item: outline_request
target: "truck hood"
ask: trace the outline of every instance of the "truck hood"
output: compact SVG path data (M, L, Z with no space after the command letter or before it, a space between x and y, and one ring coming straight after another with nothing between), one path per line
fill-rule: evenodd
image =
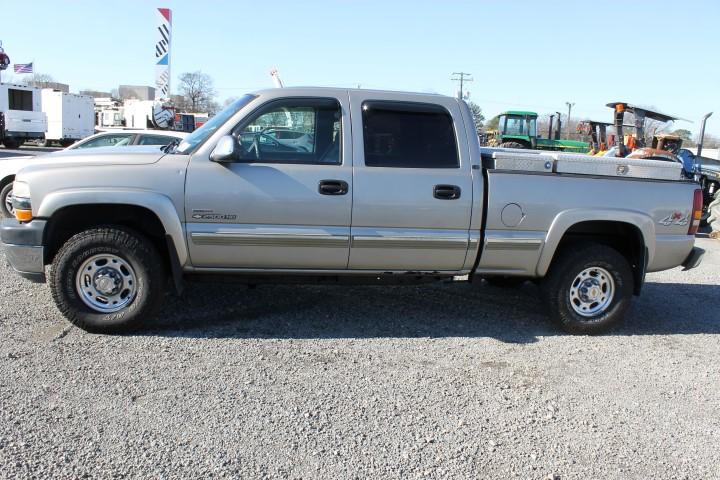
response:
M0 180L9 175L16 175L20 170L33 171L41 169L50 169L85 166L122 165L134 165L151 164L156 162L166 154L157 146L124 146L122 147L105 147L86 149L65 150L34 157L18 157L0 161Z

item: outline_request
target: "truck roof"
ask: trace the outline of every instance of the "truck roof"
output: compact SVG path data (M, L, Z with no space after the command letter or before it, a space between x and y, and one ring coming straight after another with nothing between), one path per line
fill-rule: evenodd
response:
M289 95L301 95L340 94L344 92L355 91L372 92L386 94L405 94L432 97L443 97L448 98L448 96L436 93L416 92L411 92L396 90L390 90L347 88L324 87L302 86L293 87L273 88L258 90L250 93L257 94L263 94L273 92L280 90L286 91Z

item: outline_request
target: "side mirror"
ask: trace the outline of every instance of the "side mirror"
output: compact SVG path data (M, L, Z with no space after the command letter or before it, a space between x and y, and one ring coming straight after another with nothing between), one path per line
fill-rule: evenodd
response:
M230 135L224 135L219 141L210 155L210 160L219 163L227 163L235 161L238 157L237 152L237 143L234 137Z

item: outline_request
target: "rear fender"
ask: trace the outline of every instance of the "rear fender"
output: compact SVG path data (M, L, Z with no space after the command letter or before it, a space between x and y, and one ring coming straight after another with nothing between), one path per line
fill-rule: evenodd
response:
M640 230L646 251L646 264L651 264L655 254L655 227L652 219L647 215L637 211L618 209L573 209L561 212L554 219L547 234L546 239L538 263L536 272L538 276L543 277L547 272L557 249L566 232L574 225L582 222L593 221L601 221L625 223L636 227Z

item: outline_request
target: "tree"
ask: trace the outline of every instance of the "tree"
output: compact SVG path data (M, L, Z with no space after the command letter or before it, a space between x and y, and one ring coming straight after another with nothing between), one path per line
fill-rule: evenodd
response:
M22 83L26 85L33 86L39 88L51 88L56 81L51 75L42 73L33 73L31 76L23 78Z
M468 105L471 111L475 125L476 131L481 131L483 127L485 118L482 113L481 107L477 104L473 102L468 102Z
M499 116L493 116L488 122L486 126L486 130L497 130L499 126Z
M212 78L208 75L199 71L182 73L179 78L180 84L179 89L183 98L183 104L179 107L191 112L207 112L211 114L215 113L218 109L218 105L215 101L216 92L214 88Z
M685 129L678 129L674 131L670 134L678 136L684 140L691 140L692 136L691 132L689 130Z

